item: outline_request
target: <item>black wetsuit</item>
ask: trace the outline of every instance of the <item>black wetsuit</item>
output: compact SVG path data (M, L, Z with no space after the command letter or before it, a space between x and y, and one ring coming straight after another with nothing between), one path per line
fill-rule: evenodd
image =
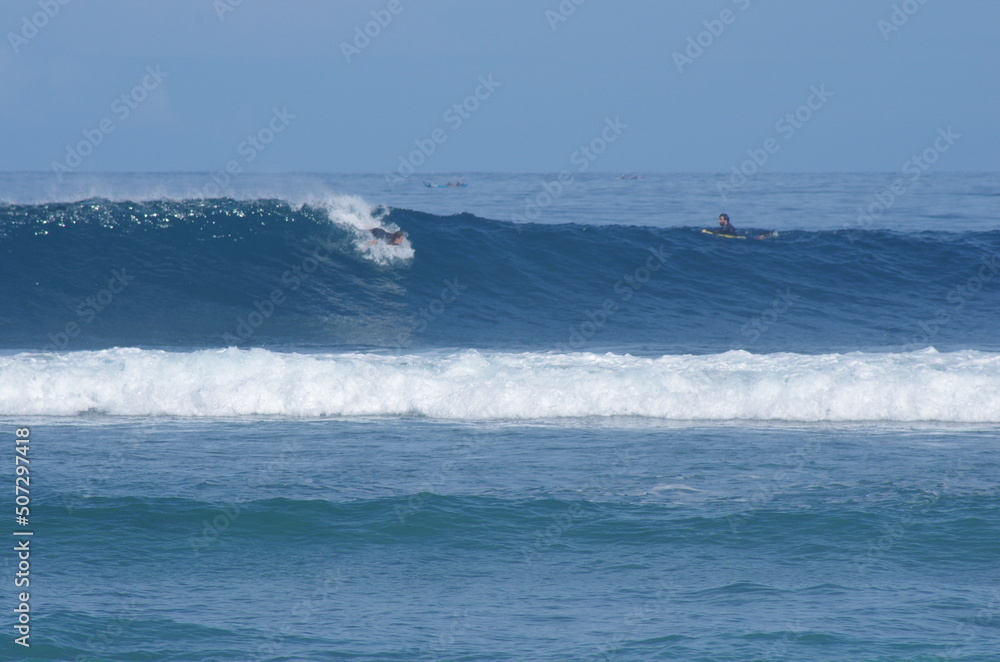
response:
M731 223L727 223L726 225L720 227L717 233L724 235L730 235L734 236L737 235L737 231Z
M370 230L370 231L376 239L387 240L393 234L381 228L374 228Z

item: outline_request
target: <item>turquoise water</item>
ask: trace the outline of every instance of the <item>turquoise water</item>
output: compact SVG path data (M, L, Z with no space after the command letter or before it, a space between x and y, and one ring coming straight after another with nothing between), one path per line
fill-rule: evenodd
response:
M669 425L630 420L476 424L402 420L212 421L149 420L41 422L35 425L36 464L45 468L38 529L37 637L32 659L129 659L642 660L996 660L998 510L995 480L1000 462L994 431L964 427Z

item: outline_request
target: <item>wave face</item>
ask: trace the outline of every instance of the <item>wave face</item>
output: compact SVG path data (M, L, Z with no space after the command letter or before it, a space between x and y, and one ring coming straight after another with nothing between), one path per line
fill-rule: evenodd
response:
M0 306L0 348L74 351L122 346L169 347L268 346L358 348L474 347L479 349L714 353L735 349L816 353L827 351L1000 349L995 330L1000 308L1000 232L906 234L882 231L785 232L767 241L718 239L693 229L574 224L540 225L492 221L467 214L448 216L374 207L359 198L343 197L296 204L274 199L157 200L136 202L95 199L78 202L0 205L0 275L5 289ZM403 246L367 245L369 227L401 228L409 237Z
M184 353L128 348L64 354L21 354L0 358L0 411L13 416L40 415L71 416L83 413L141 416L223 417L257 415L300 417L335 416L413 416L465 420L493 420L633 416L678 420L889 421L1000 422L1000 354L971 351L942 354L932 350L904 354L754 355L739 350L711 356L680 355L646 358L612 354L484 353L474 351L396 355L369 353L305 354L231 348Z

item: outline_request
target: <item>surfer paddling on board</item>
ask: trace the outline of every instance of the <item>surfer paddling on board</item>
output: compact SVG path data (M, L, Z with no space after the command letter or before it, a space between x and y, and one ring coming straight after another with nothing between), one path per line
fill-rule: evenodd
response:
M367 245L373 245L380 239L391 245L397 245L401 244L405 236L402 231L396 231L391 233L381 228L373 228L369 230L374 237Z
M720 214L718 222L720 227L718 231L714 233L708 230L703 230L703 232L731 237L744 238L748 238L744 235L741 235L731 223L728 213ZM774 231L767 231L763 233L752 237L754 239L767 239L774 236Z
M719 222L720 228L718 232L719 234L737 236L737 231L731 223L728 214L722 213L719 217Z

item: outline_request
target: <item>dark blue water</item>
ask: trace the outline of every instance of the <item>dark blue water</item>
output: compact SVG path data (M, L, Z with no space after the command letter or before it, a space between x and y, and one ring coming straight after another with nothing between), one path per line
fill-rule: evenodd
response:
M710 175L651 176L632 182L592 174L547 201L545 175L467 175L468 189L428 189L416 180L391 189L379 176L294 176L246 178L227 198L200 199L201 174L72 177L57 190L41 175L0 176L0 414L6 430L31 426L31 649L13 644L16 554L0 554L4 579L3 660L754 660L999 661L1000 566L998 493L1000 200L996 175L926 175L886 210L870 210L892 175L762 175L723 202ZM726 210L747 239L722 239L699 232ZM368 243L376 226L405 232L402 246Z
M1000 344L993 323L1000 312L1000 289L993 284L1000 269L1000 231L787 230L765 241L719 239L691 227L673 228L589 223L519 224L467 215L441 216L404 209L377 209L368 224L403 228L409 238L406 248L382 246L375 256L363 242L372 238L340 209L267 200L113 202L97 199L82 202L0 207L5 295L0 312L0 346L12 348L85 349L120 346L218 347L237 346L410 347L607 350L625 347L646 353L716 353L732 349L803 352L910 349L997 349Z

